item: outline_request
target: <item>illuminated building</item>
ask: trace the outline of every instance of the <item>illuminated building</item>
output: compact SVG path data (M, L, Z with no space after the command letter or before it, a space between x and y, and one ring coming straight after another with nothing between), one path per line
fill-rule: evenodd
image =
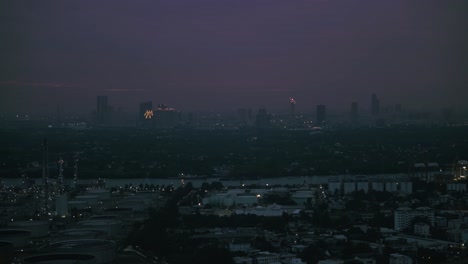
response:
M466 180L468 175L468 161L464 160L459 160L454 166L453 168L454 180Z
M141 124L145 124L150 123L151 120L153 116L153 106L151 101L146 102L140 103L139 113L139 117L138 119L140 123Z

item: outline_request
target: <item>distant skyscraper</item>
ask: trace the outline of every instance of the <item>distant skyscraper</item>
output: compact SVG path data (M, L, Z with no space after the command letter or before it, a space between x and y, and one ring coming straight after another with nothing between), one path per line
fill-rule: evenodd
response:
M290 98L290 104L289 117L288 124L287 125L292 128L297 127L298 123L298 121L296 117L296 101L293 99L295 98Z
M96 120L98 124L104 124L107 122L109 111L108 100L107 96L97 96L97 103L96 116Z
M400 104L396 104L395 107L395 112L397 113L401 113L402 111L402 105Z
M379 114L380 110L380 102L376 95L377 94L372 94L371 105L371 112L373 116L377 116Z
M270 125L270 114L268 114L265 108L260 108L256 117L256 126L262 128L269 127Z
M245 125L247 122L247 109L243 108L239 108L238 111L238 117L241 124Z
M290 114L291 116L295 116L296 108L296 100L295 102L294 98L290 98Z
M323 124L326 120L326 106L324 105L317 105L316 109L317 121L318 124Z
M358 103L356 102L352 102L351 105L351 110L350 115L351 123L353 124L357 124L358 122L359 113L358 110Z
M193 126L195 123L195 116L193 112L190 112L188 113L187 122L189 126Z
M163 104L159 104L156 110L154 110L154 115L153 122L155 127L158 128L172 128L176 126L180 120L180 115L174 108L170 108Z
M143 124L143 122L148 122L152 120L154 114L153 111L153 106L151 101L146 102L140 103L139 116L138 120Z

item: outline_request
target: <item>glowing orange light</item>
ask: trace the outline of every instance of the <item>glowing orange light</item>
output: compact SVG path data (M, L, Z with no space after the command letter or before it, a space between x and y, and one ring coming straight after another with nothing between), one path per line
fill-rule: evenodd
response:
M153 110L147 110L144 114L145 119L151 119L153 116Z

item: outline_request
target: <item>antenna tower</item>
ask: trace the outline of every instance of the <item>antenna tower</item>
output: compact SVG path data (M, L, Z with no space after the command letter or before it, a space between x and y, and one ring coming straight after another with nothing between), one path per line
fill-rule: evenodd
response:
M42 181L42 185L43 189L42 193L43 197L42 203L42 211L43 215L47 215L48 214L50 210L49 209L50 204L49 203L49 180L48 155L48 147L47 140L48 139L44 138L43 145L43 162Z
M58 194L62 195L64 191L64 187L63 170L63 164L64 162L62 158L60 158L58 162L59 166L58 186Z
M79 153L77 152L75 153L74 162L74 184L75 188L77 187L78 183L78 169Z

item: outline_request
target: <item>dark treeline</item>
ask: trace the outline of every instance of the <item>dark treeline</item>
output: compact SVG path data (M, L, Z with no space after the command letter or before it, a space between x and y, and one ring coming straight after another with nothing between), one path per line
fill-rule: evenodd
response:
M157 178L176 177L181 173L202 176L214 176L234 178L272 177L306 175L364 174L385 173L408 173L414 162L436 162L448 168L454 161L468 157L467 127L396 127L392 128L367 128L348 130L326 131L317 134L306 131L270 130L243 129L239 130L217 130L211 131L184 129L166 131L131 128L79 130L52 128L48 129L26 130L6 129L0 130L0 156L2 160L0 167L0 177L19 177L21 169L31 177L40 177L42 158L42 139L47 136L49 144L49 165L52 176L57 173L57 160L61 157L65 160L64 169L65 177L70 177L73 173L73 156L80 151L79 168L81 178L119 178L152 177Z

